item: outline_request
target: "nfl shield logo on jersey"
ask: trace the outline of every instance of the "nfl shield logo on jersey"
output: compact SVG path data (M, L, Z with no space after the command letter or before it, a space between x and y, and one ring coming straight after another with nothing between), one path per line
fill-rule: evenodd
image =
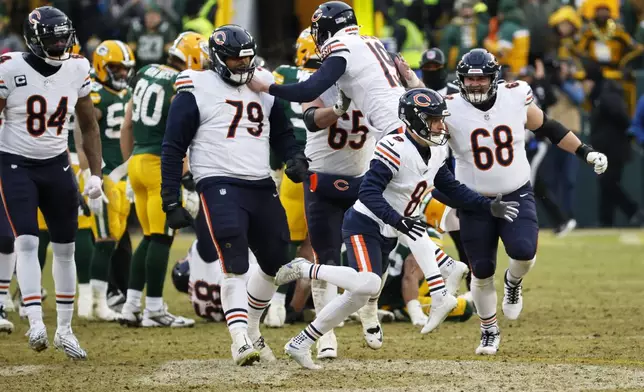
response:
M220 195L226 195L227 191L226 193L226 189L222 188L219 190Z

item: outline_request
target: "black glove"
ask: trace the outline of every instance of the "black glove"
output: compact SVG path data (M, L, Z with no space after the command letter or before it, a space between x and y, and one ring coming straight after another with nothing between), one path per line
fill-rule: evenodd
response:
M194 192L196 191L196 186L192 173L189 171L183 175L181 179L181 183L184 188L189 191Z
M504 219L509 222L513 222L513 219L518 216L518 212L519 203L515 201L511 201L507 202L501 201L502 195L500 192L492 202L490 206L490 211L492 215L498 218Z
M410 238L415 241L416 239L421 237L428 227L426 223L422 222L419 217L402 217L394 226L398 231L406 235Z
M166 189L162 189L162 207L167 216L167 225L174 230L192 226L193 222L193 218L189 213L182 205L177 193L171 191Z
M286 163L286 167L284 173L289 179L295 183L299 183L303 182L307 175L308 171L309 163L310 159L305 156L303 152L299 151L290 159Z

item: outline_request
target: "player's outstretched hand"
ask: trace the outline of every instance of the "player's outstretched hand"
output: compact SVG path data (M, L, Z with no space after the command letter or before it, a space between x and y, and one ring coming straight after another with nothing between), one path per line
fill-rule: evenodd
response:
M596 174L600 174L604 173L607 169L608 165L607 157L603 153L599 152L591 152L587 155L586 159L589 164L593 165L594 170Z
M286 162L286 167L284 171L285 174L289 179L295 183L299 183L303 182L308 174L308 170L309 164L310 159L305 156L302 151L296 153L293 157Z
M405 86L409 88L414 88L423 87L423 84L409 65L399 53L394 59L395 64L399 75L403 78Z
M337 101L336 102L333 107L333 111L337 116L341 116L345 114L349 107L351 103L351 98L347 97L344 92L340 89L340 94Z
M255 75L253 75L253 77L249 83L248 82L248 87L254 92L258 93L265 92L263 93L268 93L268 92L270 85L271 84L267 83L260 78Z
M406 235L414 241L422 236L427 228L427 224L421 221L420 217L402 217L394 227L400 232Z
M496 197L492 202L490 208L491 214L496 217L511 222L518 216L518 211L519 203L515 201L510 201L508 202L502 201L502 194L498 193Z

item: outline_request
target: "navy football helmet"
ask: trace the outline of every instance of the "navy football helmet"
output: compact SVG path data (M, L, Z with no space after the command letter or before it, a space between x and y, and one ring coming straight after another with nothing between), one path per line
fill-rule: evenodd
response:
M27 45L31 52L35 55L46 60L63 61L69 58L75 43L75 31L70 19L61 11L55 7L47 6L35 8L27 17L23 26L23 35Z
M188 293L189 291L190 267L189 263L186 258L183 260L179 260L175 265L172 271L172 281L175 287L179 292Z
M248 83L252 78L257 65L255 60L256 54L256 44L254 39L250 33L238 25L231 24L224 25L214 30L209 39L209 52L211 64L211 68L221 76L227 83L237 86ZM230 58L243 58L248 56L251 60L247 66L241 66L231 69L226 64L226 60Z
M445 125L443 122L445 117L450 115L443 97L435 91L427 88L418 88L409 90L402 95L399 101L399 117L407 126L408 130L412 132L424 140L433 145L441 146L446 144L449 138L449 134ZM438 129L432 129L432 124L436 122L440 122Z
M493 55L484 49L473 49L465 54L457 65L458 82L461 96L470 103L475 104L481 104L493 98L496 94L501 71L501 66ZM476 77L479 76L489 76L489 86L485 85L465 86L465 77Z
M330 1L320 5L313 14L311 20L311 34L318 48L322 47L327 40L340 30L350 26L355 26L357 32L358 27L354 10L348 5L340 1Z

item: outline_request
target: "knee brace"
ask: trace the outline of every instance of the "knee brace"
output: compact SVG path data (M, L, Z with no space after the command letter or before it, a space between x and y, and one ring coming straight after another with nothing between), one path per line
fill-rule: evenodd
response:
M14 238L12 237L0 237L0 253L5 254L10 254L14 252Z
M480 280L494 276L496 264L494 260L470 260L470 264L472 275Z
M471 285L473 286L471 287L484 288L488 286L494 286L494 277L492 276L485 278L477 278L476 276L472 276Z
M54 260L65 261L74 261L75 242L65 243L57 243L53 242L51 243ZM113 247L113 242L112 245Z
M536 262L536 257L529 260L522 260L510 259L509 266L510 274L514 275L513 276L521 278L527 274Z
M357 277L356 288L352 293L358 295L366 295L368 300L369 298L378 294L380 290L381 282L381 278L377 274L370 272L359 272Z
M37 252L38 248L39 241L37 236L31 235L19 235L15 240L15 251L20 252Z

